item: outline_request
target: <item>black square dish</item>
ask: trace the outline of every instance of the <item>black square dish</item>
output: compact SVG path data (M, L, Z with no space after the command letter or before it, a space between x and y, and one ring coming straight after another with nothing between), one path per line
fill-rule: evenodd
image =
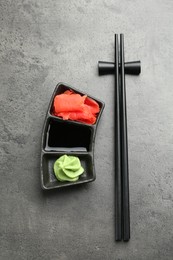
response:
M47 155L46 152L43 156L42 164L44 173L42 173L42 188L45 189L51 189L58 188L66 186L70 186L75 184L79 184L87 182L90 182L95 180L95 171L93 165L93 157L89 154L75 154L79 159L83 168L84 168L84 173L78 178L80 179L73 183L69 182L61 182L56 179L53 169L53 166L56 160L62 155L64 155L62 153L50 154L48 153ZM71 155L69 154L65 153L68 155Z

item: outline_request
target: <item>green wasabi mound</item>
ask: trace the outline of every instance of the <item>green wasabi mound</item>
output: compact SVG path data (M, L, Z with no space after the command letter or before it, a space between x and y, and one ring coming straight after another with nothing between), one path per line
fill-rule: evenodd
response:
M64 155L55 161L54 166L54 172L57 179L62 182L67 181L73 182L78 180L80 175L85 171L81 165L79 158L75 156L70 156Z

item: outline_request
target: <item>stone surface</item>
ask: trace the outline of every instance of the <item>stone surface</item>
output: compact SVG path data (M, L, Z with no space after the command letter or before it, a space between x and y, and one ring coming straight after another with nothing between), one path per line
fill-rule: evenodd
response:
M173 156L173 56L173 14L173 4L171 0L128 1L106 0L101 1L81 0L72 1L54 0L45 1L37 0L0 0L0 7L0 105L0 121L1 125L0 138L0 169L1 173L0 190L0 259L5 260L35 259L82 260L160 260L173 258ZM97 178L95 182L84 186L56 191L43 192L40 187L40 139L45 115L49 101L55 86L61 80L104 101L106 106L98 128L95 147L95 162ZM127 92L130 180L131 214L131 239L129 243L114 243L114 204L113 119L113 105L114 81L113 76L98 77L97 68L97 60L113 61L114 33L125 33L125 48L126 60L142 60L142 74L138 77L126 76Z

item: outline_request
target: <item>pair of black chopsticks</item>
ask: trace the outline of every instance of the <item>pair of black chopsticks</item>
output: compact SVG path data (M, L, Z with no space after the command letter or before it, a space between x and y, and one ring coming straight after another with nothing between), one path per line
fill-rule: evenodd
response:
M115 238L117 242L122 240L127 241L130 239L130 218L129 195L129 181L128 158L128 151L127 128L127 123L126 100L125 73L124 68L125 64L124 55L124 35L120 33L120 52L119 49L118 34L115 34L115 72L114 70L115 76L115 175L116 173L115 180Z
M120 33L120 49L119 47L118 36L119 35L115 34L115 62L98 61L98 69L99 75L114 74L115 78L115 119L114 117L115 125L115 188L115 235L116 241L129 241L130 237L130 218L129 195L129 183L128 160L128 151L127 128L127 123L126 100L125 74L138 75L141 73L141 62L137 61L125 62L124 55L124 35Z

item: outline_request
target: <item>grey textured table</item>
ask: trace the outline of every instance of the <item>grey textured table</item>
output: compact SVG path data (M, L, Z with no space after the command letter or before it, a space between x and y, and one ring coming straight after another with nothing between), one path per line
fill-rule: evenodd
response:
M173 22L173 0L123 1L106 0L102 1L81 0L74 1L52 0L48 1L34 0L0 0L0 79L0 120L1 124L0 139L1 164L0 199L0 259L18 260L22 259L95 260L138 260L173 259L173 254L173 150ZM104 101L106 106L98 128L95 147L95 162L97 178L95 182L83 186L57 191L43 192L40 187L40 139L47 106L55 86L61 80ZM114 200L113 125L113 96L114 80L113 76L98 77L97 68L97 60L113 61L114 33L125 33L125 51L126 61L140 59L142 63L142 74L138 77L126 76L127 91L130 181L131 215L131 239L129 243L114 243Z

